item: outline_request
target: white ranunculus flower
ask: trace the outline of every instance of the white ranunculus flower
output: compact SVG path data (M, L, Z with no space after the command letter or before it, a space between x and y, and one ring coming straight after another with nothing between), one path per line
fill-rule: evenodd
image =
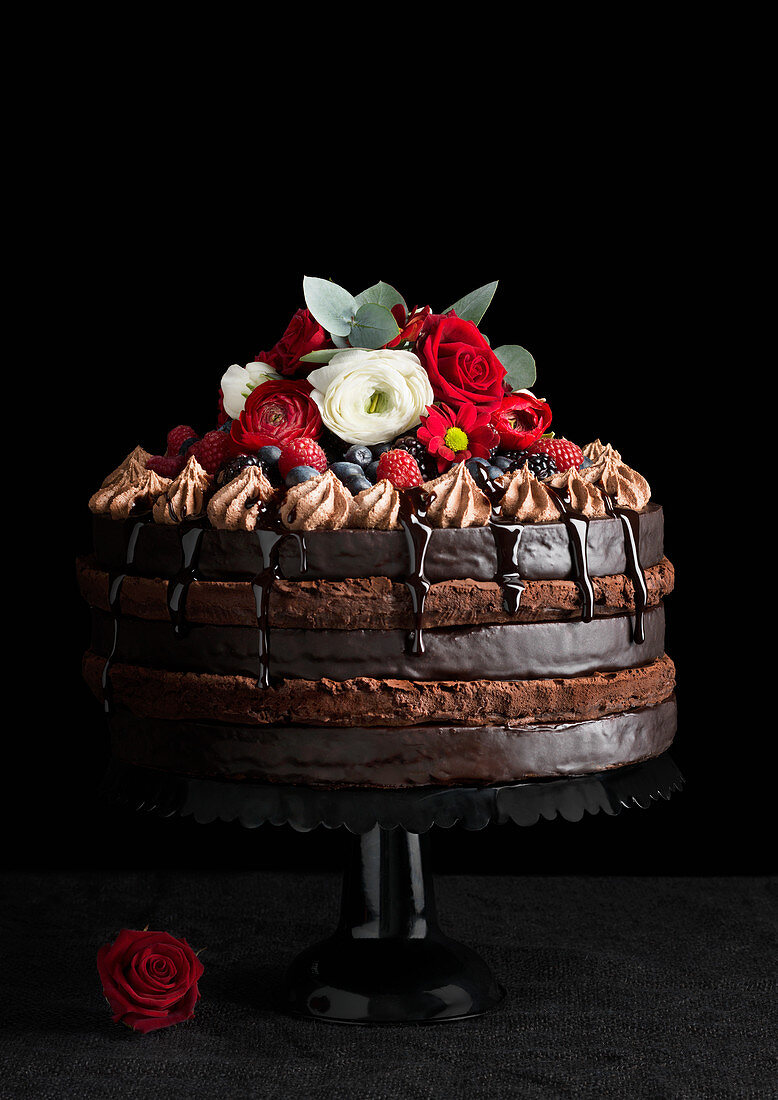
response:
M376 350L349 348L336 353L326 365L312 371L307 378L313 389L311 396L318 406L325 425L347 443L373 445L391 440L419 424L426 407L434 402L434 394L428 377L416 355L408 351L385 349Z
M238 417L244 408L246 399L251 391L260 384L271 379L277 380L281 377L269 364L262 362L252 362L243 367L233 363L222 376L221 385L225 412L232 418Z

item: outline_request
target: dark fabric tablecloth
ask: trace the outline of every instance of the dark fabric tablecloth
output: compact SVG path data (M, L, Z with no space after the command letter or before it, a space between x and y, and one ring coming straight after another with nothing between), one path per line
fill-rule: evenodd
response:
M776 1048L776 878L650 878L437 876L436 887L441 927L480 952L509 991L502 1009L477 1019L440 1025L375 1028L348 1027L284 1017L273 1010L273 991L293 954L332 930L338 910L339 878L332 874L147 872L131 873L47 873L38 871L4 875L0 972L0 1096L9 1098L114 1097L340 1098L567 1097L772 1097L778 1095ZM122 927L148 926L182 936L203 953L202 999L192 1021L142 1037L111 1021L95 967L96 950Z

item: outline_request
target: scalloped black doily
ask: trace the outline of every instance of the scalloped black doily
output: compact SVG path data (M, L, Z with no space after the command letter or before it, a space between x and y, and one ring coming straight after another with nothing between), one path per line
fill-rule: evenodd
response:
M100 788L103 796L116 803L165 816L192 816L198 823L238 821L249 829L265 823L288 824L297 831L309 831L321 825L327 828L344 827L354 834L365 834L377 826L383 829L402 828L411 833L424 833L434 826L448 828L457 825L471 831L480 830L492 821L531 825L543 818L549 821L558 816L574 823L586 813L616 814L633 807L646 808L659 798L666 800L683 787L684 778L668 753L645 762L608 771L561 779L537 779L509 785L486 787L435 787L389 790L360 788L328 790L303 787L191 778L147 769L113 760Z

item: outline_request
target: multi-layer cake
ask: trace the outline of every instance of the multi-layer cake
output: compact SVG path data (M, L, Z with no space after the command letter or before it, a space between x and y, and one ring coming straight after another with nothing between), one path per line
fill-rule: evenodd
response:
M609 444L577 445L550 432L551 409L529 389L536 379L533 358L516 344L492 348L479 329L494 283L435 315L429 306L410 310L396 291L382 282L355 297L331 282L304 280L306 302L272 350L223 372L215 426L201 437L187 424L169 431L164 455L136 447L93 494L94 554L77 563L82 593L92 607L93 634L83 673L108 713L114 755L122 761L192 776L310 785L387 787L494 783L591 772L634 763L664 752L675 734L674 666L664 652L663 598L673 587L673 568L663 554L663 514L643 477Z

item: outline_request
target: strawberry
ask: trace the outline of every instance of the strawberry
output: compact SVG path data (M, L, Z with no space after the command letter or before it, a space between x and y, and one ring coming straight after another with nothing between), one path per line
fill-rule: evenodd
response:
M419 466L414 457L407 451L403 449L395 449L383 453L379 458L377 470L377 480L387 479L398 489L404 489L423 485L423 480Z
M151 470L161 476L168 478L175 478L180 472L185 462L184 457L179 455L167 456L154 455L149 458L146 463L147 469Z
M323 473L327 467L327 458L323 450L314 439L307 437L301 437L282 445L282 453L278 461L278 469L281 476L284 479L293 467L307 465Z
M579 468L583 460L583 453L580 447L565 438L549 438L541 437L528 448L528 453L532 454L543 453L553 459L558 471L563 471L570 468Z
M219 468L233 453L231 445L231 440L228 434L220 430L214 430L206 433L203 438L195 442L186 452L187 459L194 455L200 465L210 474L215 474Z
M178 455L184 443L193 441L198 438L197 432L192 427L185 425L181 425L168 432L167 439L166 457L172 457Z

